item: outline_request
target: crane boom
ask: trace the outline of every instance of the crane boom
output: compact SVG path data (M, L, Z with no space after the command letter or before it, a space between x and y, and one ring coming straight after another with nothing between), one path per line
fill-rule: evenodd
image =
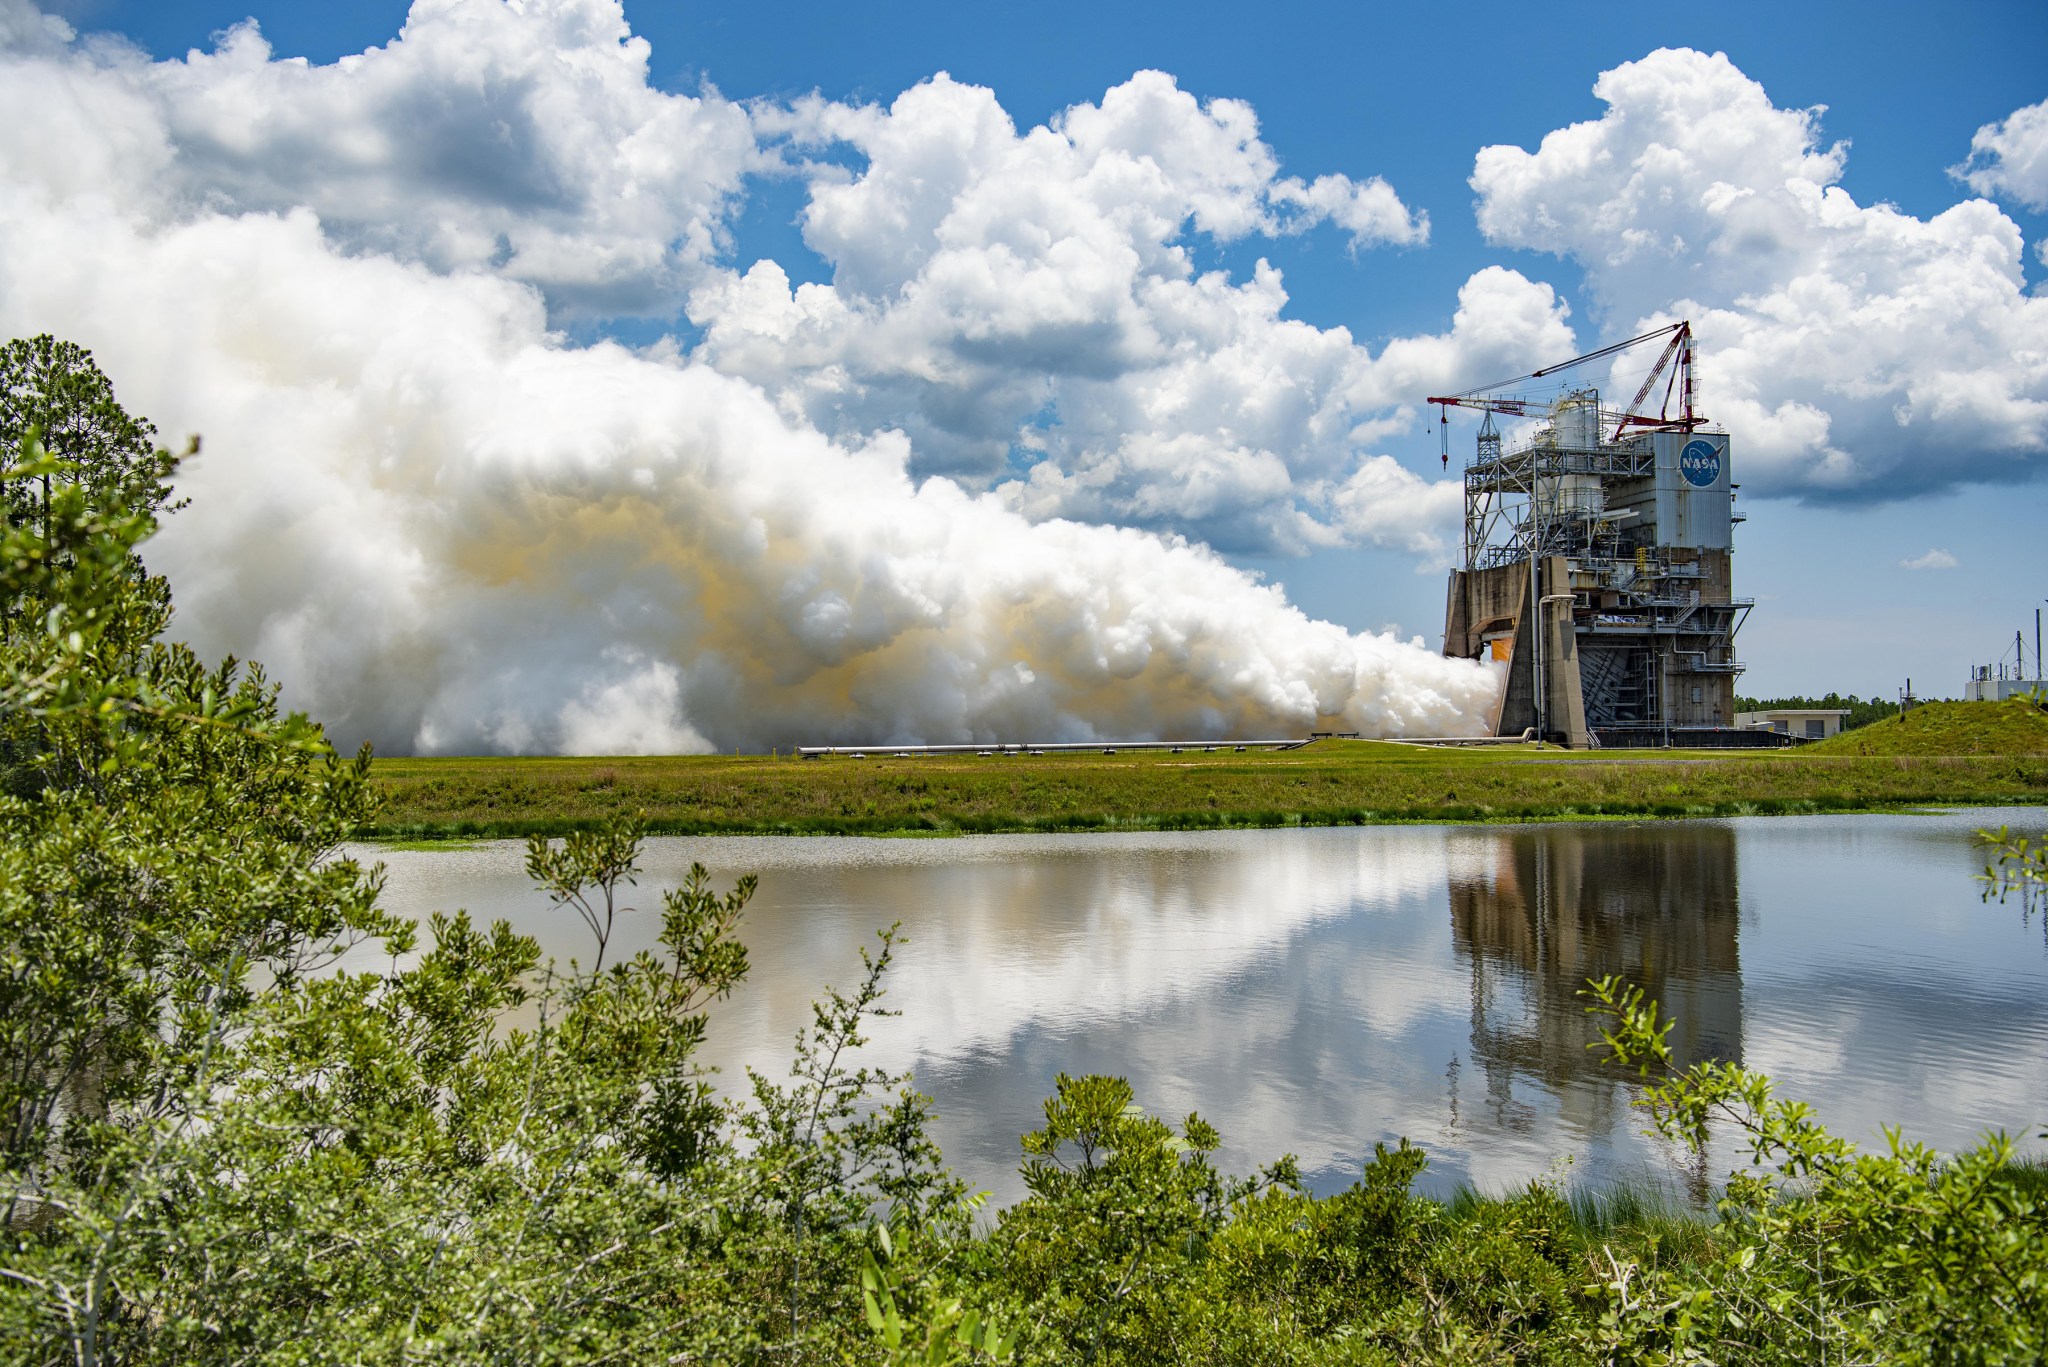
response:
M1635 417L1649 393L1672 359L1690 339L1689 321L1679 324L1617 424L1612 441L1618 442L1630 424L1647 421ZM1680 369L1689 376L1689 347L1685 359ZM1660 408L1660 420L1668 408L1668 388L1664 408ZM1689 390L1684 397L1689 401L1690 395Z
M1432 397L1426 401L1444 407L1453 406L1480 411L1516 416L1528 416L1541 409L1543 405L1535 401L1519 398L1488 398L1472 396L1450 396L1446 397Z
M1524 418L1541 412L1545 404L1525 397L1496 395L1492 392L1531 379L1545 378L1579 365L1598 360L1654 339L1667 340L1660 356L1627 409L1620 416L1611 441L1619 441L1629 428L1692 431L1704 421L1694 411L1695 388L1692 373L1693 335L1686 319L1533 371L1527 374L1453 395L1431 396L1425 401L1440 408L1440 428L1447 427L1447 411L1450 406ZM1676 357L1677 365L1670 382L1679 388L1681 415L1669 417L1670 386L1658 416L1649 418L1638 411L1657 382Z

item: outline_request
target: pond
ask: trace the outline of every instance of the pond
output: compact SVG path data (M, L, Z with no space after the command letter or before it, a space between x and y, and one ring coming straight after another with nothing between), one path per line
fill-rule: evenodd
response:
M795 1032L824 983L851 988L875 929L899 920L908 938L886 983L897 1017L874 1024L868 1061L913 1073L938 1110L937 1132L953 1170L1002 1202L1020 1195L1018 1135L1036 1126L1057 1073L1111 1072L1131 1079L1141 1105L1174 1120L1195 1109L1223 1132L1222 1165L1242 1173L1291 1151L1319 1192L1348 1186L1377 1142L1407 1136L1430 1152L1426 1190L1468 1181L1491 1191L1551 1173L1574 1184L1679 1172L1669 1149L1645 1137L1631 1076L1604 1064L1578 990L1588 977L1615 973L1642 984L1679 1020L1672 1037L1683 1062L1713 1056L1762 1070L1859 1145L1881 1145L1883 1124L1952 1151L1999 1127L2033 1147L2048 1112L2048 932L2017 905L1982 902L1972 832L1985 825L2040 830L2048 813L2026 809L1664 822L895 839L653 838L612 954L651 944L662 890L700 860L722 887L744 871L761 877L742 932L754 966L736 996L715 1008L704 1058L739 1087L749 1066L781 1078ZM527 885L518 841L442 851L357 851L388 865L385 905L408 916L465 907L478 919L506 918L559 959L592 957L590 932ZM1717 1177L1740 1158L1724 1140L1709 1164Z

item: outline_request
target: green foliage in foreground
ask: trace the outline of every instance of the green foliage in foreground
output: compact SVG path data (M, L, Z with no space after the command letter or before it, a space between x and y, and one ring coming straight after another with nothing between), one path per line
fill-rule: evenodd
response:
M0 1196L0 1359L12 1363L1248 1363L2034 1362L2048 1352L2048 1225L2039 1170L2013 1165L2003 1138L1950 1161L1896 1138L1887 1154L1857 1155L1754 1073L1711 1063L1667 1077L1666 1023L1621 983L1592 988L1617 1055L1640 1066L1653 1120L1683 1143L1730 1123L1750 1136L1757 1160L1697 1222L1590 1208L1540 1184L1498 1199L1424 1200L1412 1191L1427 1158L1406 1143L1381 1148L1349 1191L1314 1199L1285 1158L1249 1178L1218 1171L1211 1125L1150 1116L1120 1079L1062 1077L1024 1151L1027 1197L991 1217L941 1167L921 1095L859 1062L863 1031L879 1013L896 934L884 930L852 990L824 992L783 1076L721 1098L693 1061L720 1002L747 970L740 930L751 883L715 890L700 869L662 901L659 949L608 962L609 921L636 878L639 827L627 819L562 845L531 844L529 872L594 934L592 965L541 965L531 940L456 915L415 927L377 909L377 875L331 853L368 812L368 759L339 760L305 719L281 716L262 678L159 644L162 592L131 571L151 515L105 505L25 435L0 479L52 479L51 496L0 541L0 595L15 628L0 647L0 720L21 762L0 807ZM2048 860L2009 835L1997 853L2007 888L2038 889Z

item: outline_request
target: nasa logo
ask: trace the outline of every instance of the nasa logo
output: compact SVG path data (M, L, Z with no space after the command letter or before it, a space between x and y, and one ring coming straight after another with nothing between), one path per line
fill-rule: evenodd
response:
M1696 487L1709 488L1718 480L1721 469L1720 453L1713 443L1703 440L1694 440L1686 444L1679 457L1678 468L1687 482Z

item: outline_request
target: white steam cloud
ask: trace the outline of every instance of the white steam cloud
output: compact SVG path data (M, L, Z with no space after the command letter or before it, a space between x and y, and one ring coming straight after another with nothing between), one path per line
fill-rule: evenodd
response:
M565 345L549 312L616 309L620 298L758 278L709 275L735 188L758 152L729 103L664 95L645 87L645 54L608 0L419 0L399 42L327 68L272 61L252 28L183 63L152 63L121 47L80 47L59 23L0 0L0 126L36 132L0 140L0 330L57 332L92 347L132 408L208 444L180 481L192 501L149 551L179 593L178 631L204 652L258 657L340 740L422 752L687 750L825 740L887 741L1266 733L1335 726L1378 734L1464 732L1484 724L1498 676L1405 642L1310 621L1273 589L1174 534L1027 517L1005 495L914 472L916 429L820 421L784 387L721 371L708 356ZM1209 232L1281 231L1322 216L1363 240L1416 241L1425 229L1381 184L1281 179L1259 161L1246 110L1199 109L1244 168L1170 191ZM1563 327L1550 291L1502 271L1467 289L1510 294L1520 308L1355 364L1310 403L1349 413L1378 375L1430 373L1453 354ZM1276 319L1277 276L1243 285L1173 269L1114 285L1162 314L1200 304L1257 338L1331 338ZM1329 523L1415 538L1374 502L1442 498L1410 474L1328 464ZM1115 93L1061 126L1069 147L1116 145ZM1193 102L1144 76L1128 89L1170 115ZM1172 256L1171 231L1145 226L1133 236ZM1146 170L1091 151L1105 177ZM810 109L791 120L879 117Z

